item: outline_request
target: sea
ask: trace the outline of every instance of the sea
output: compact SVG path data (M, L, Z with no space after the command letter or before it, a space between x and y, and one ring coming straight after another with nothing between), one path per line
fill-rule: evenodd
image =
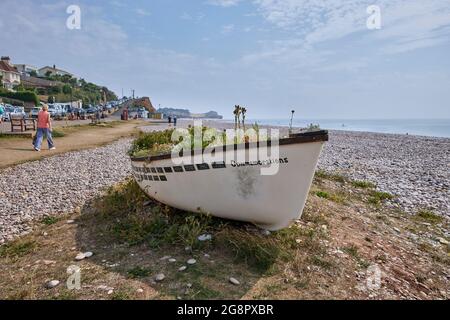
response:
M311 124L318 125L323 129L334 130L369 132L383 133L402 134L436 137L450 138L450 119L378 119L372 120L364 119L360 120L352 119L293 119L293 127L306 127ZM245 119L248 125L253 124L256 122L260 125L285 126L289 127L290 119ZM228 120L226 121L234 122L234 120Z

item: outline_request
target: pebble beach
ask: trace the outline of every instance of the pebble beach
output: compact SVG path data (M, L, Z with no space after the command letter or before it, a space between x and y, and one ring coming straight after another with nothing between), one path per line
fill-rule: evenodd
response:
M368 181L376 184L378 190L396 195L390 204L409 213L414 213L421 209L429 209L441 215L450 215L450 139L389 134L336 131L330 131L330 140L326 145L319 161L319 168L331 172L336 172L352 179ZM0 245L31 231L31 222L41 220L44 216L66 214L74 212L86 202L102 192L105 188L123 180L130 175L130 162L126 153L130 144L130 139L123 139L109 145L93 149L66 153L0 170ZM230 123L223 123L216 121L204 121L204 125L224 129L230 127ZM189 121L180 121L180 126L186 126Z

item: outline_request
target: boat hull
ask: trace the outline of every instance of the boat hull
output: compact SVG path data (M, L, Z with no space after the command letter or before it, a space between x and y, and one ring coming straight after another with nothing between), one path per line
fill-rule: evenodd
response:
M259 157L260 162L241 162L237 161L204 163L201 155L188 155L185 160L193 161L193 166L175 165L170 158L152 160L132 159L133 173L140 187L151 197L167 205L187 211L207 213L222 218L250 222L262 228L273 231L287 227L295 220L300 218L306 201L320 154L325 141L311 141L313 142L284 144L279 146L279 154L275 160L272 156ZM278 172L273 175L262 175L261 170L268 161L279 163ZM233 159L239 151L234 150L220 151L214 155L218 158ZM258 152L258 147L246 149L249 154Z

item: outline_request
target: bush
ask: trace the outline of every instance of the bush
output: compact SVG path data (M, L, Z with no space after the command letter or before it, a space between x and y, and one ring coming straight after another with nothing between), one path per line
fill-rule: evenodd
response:
M66 84L66 85L63 86L62 91L63 93L67 95L67 94L71 94L72 92L72 88L71 86Z
M37 96L34 92L30 91L21 91L17 92L0 92L0 97L4 97L19 100L26 102L31 102L35 104L36 106L39 104L39 100Z

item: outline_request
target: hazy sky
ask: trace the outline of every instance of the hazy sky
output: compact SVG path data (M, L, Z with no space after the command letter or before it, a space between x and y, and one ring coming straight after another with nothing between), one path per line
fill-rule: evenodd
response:
M321 0L219 0L83 1L0 0L0 55L10 55L14 63L26 63L40 67L54 64L90 81L107 86L120 95L122 87L128 96L132 87L139 96L149 95L154 105L166 107L184 107L196 112L216 110L230 119L234 104L246 105L249 118L288 118L291 109L297 110L297 117L310 118L450 118L450 0ZM66 26L66 9L71 3L81 7L81 30L69 30ZM377 4L381 9L382 26L380 30L369 30L366 25L368 5Z

